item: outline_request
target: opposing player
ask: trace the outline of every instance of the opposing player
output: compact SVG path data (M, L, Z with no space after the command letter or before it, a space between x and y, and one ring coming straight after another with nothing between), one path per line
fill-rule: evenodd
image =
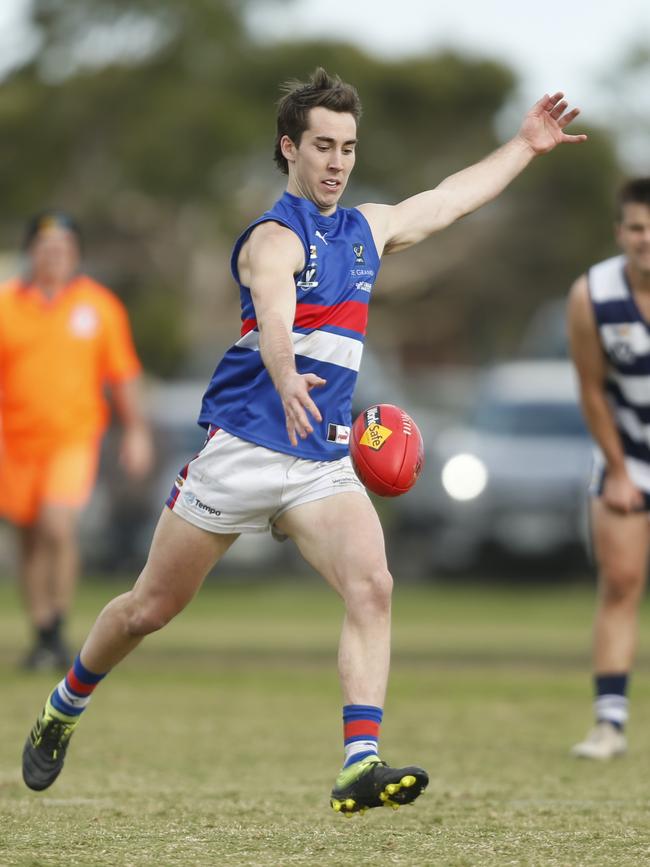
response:
M591 506L593 540L599 576L599 589L593 636L593 654L595 727L571 751L577 757L607 760L626 752L625 726L628 718L627 683L634 659L637 637L639 604L645 585L650 544L650 379L650 177L628 181L619 192L616 238L623 254L594 265L576 281L571 290L568 317L571 352L578 375L583 412L597 446Z
M242 533L272 529L293 539L304 556L344 600L345 614L339 649L339 670L344 702L344 763L330 795L333 809L347 814L386 804L396 806L412 801L427 787L428 775L418 766L391 768L379 760L378 741L389 667L392 578L387 567L382 530L374 508L351 468L348 450L352 393L361 359L369 302L382 254L398 252L422 240L497 196L534 158L561 143L585 140L564 132L579 110L568 111L561 93L541 98L526 116L516 136L481 162L444 180L439 186L393 206L370 204L347 210L338 205L355 163L360 103L354 88L318 68L308 83L292 83L279 103L275 160L288 179L285 195L238 237L232 256L232 270L242 297L242 336L218 365L203 401L199 422L209 430L205 448L181 472L156 530L147 563L132 590L112 601L101 613L68 676L53 690L25 745L23 771L27 785L37 790L49 787L61 769L67 743L98 682L149 633L164 626L197 592L207 572Z
M141 367L134 348L126 311L116 295L80 271L80 232L77 223L67 214L50 209L35 216L26 227L25 246L26 272L0 288L0 514L17 526L20 543L20 581L35 640L23 663L27 669L67 669L72 661L63 631L76 583L79 561L77 531L79 515L91 493L95 478L101 437L109 417L103 389L109 388L124 429L121 454L124 470L139 479L150 469L152 451L148 428L139 409L138 388Z

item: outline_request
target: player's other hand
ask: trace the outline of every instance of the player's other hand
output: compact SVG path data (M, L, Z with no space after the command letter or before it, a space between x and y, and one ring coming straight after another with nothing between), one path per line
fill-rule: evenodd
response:
M547 153L559 144L564 143L578 143L587 140L586 134L569 135L564 132L565 128L579 115L580 109L576 108L566 111L568 104L562 92L557 92L551 96L545 94L530 110L525 117L519 131L518 136L537 154Z
M644 498L641 492L632 482L626 473L613 474L608 472L605 478L602 497L605 505L614 511L624 514L628 514L642 509L644 505Z
M285 379L279 392L285 414L287 431L290 442L295 447L298 443L298 438L304 439L313 432L313 427L309 417L320 423L322 419L321 413L309 393L314 388L322 387L327 381L313 373L301 374L294 372Z

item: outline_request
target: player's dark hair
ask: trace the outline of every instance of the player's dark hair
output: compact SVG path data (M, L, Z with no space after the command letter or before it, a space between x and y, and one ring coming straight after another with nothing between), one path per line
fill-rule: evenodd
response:
M308 126L308 112L315 107L323 107L336 112L352 114L358 125L362 112L361 102L355 87L344 82L336 75L329 75L323 67L318 67L310 77L309 83L293 80L284 83L281 88L284 94L278 102L277 125L274 158L277 165L284 174L288 174L288 162L281 152L280 141L284 135L288 136L296 146L299 146L302 135Z
M52 208L47 208L31 216L27 222L23 238L23 249L27 250L41 231L57 226L71 231L75 236L80 249L82 245L82 235L80 227L76 220L69 214L61 210Z
M650 177L642 177L628 180L620 189L617 198L617 220L621 220L623 216L623 206L631 203L642 204L650 208Z

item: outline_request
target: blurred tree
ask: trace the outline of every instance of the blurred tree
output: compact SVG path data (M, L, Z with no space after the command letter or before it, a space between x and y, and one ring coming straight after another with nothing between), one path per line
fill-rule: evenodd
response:
M650 90L647 85L650 80L650 49L646 38L633 42L624 49L612 68L608 68L600 83L600 93L604 107L613 126L623 131L618 140L618 146L626 169L629 174L648 175L648 142L650 135Z
M244 12L256 3L231 0L113 0L97 4L81 0L33 0L33 20L42 42L37 56L11 76L0 93L2 226L4 238L18 240L20 223L29 212L51 203L73 210L87 228L89 269L122 293L133 312L135 334L147 368L166 377L183 369L205 374L237 332L238 298L229 275L228 250L238 231L283 189L284 179L273 167L274 114L280 81L305 77L319 64L355 83L364 101L359 160L345 204L368 200L391 202L437 184L446 175L479 158L497 145L493 121L517 86L512 72L500 63L446 53L391 62L370 57L349 45L324 41L263 45L253 42L244 25ZM479 361L510 346L527 315L546 296L563 292L574 275L607 247L607 209L617 168L611 144L604 133L593 132L591 143L577 152L568 148L538 162L498 203L404 256L388 257L372 314L375 340L398 350L413 361Z

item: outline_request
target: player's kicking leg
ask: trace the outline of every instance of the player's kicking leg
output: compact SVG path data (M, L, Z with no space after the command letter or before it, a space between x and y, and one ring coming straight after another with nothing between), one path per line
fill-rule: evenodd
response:
M428 785L428 774L418 766L390 767L380 759L378 752L379 729L382 719L389 665L392 578L387 568L382 528L370 500L364 494L342 493L334 496L297 506L286 512L277 522L278 529L293 538L305 558L343 598L346 610L339 648L339 671L344 700L344 764L335 782L331 795L331 805L334 810L349 816L372 807L389 806L395 809L416 799Z
M186 606L201 586L205 576L235 540L237 535L222 535L207 532L192 525L165 508L154 535L147 563L132 590L112 600L101 612L72 668L49 696L44 707L26 741L23 753L23 777L27 786L35 790L42 790L50 786L60 773L71 736L96 687L107 673L136 647L146 635L161 628Z

